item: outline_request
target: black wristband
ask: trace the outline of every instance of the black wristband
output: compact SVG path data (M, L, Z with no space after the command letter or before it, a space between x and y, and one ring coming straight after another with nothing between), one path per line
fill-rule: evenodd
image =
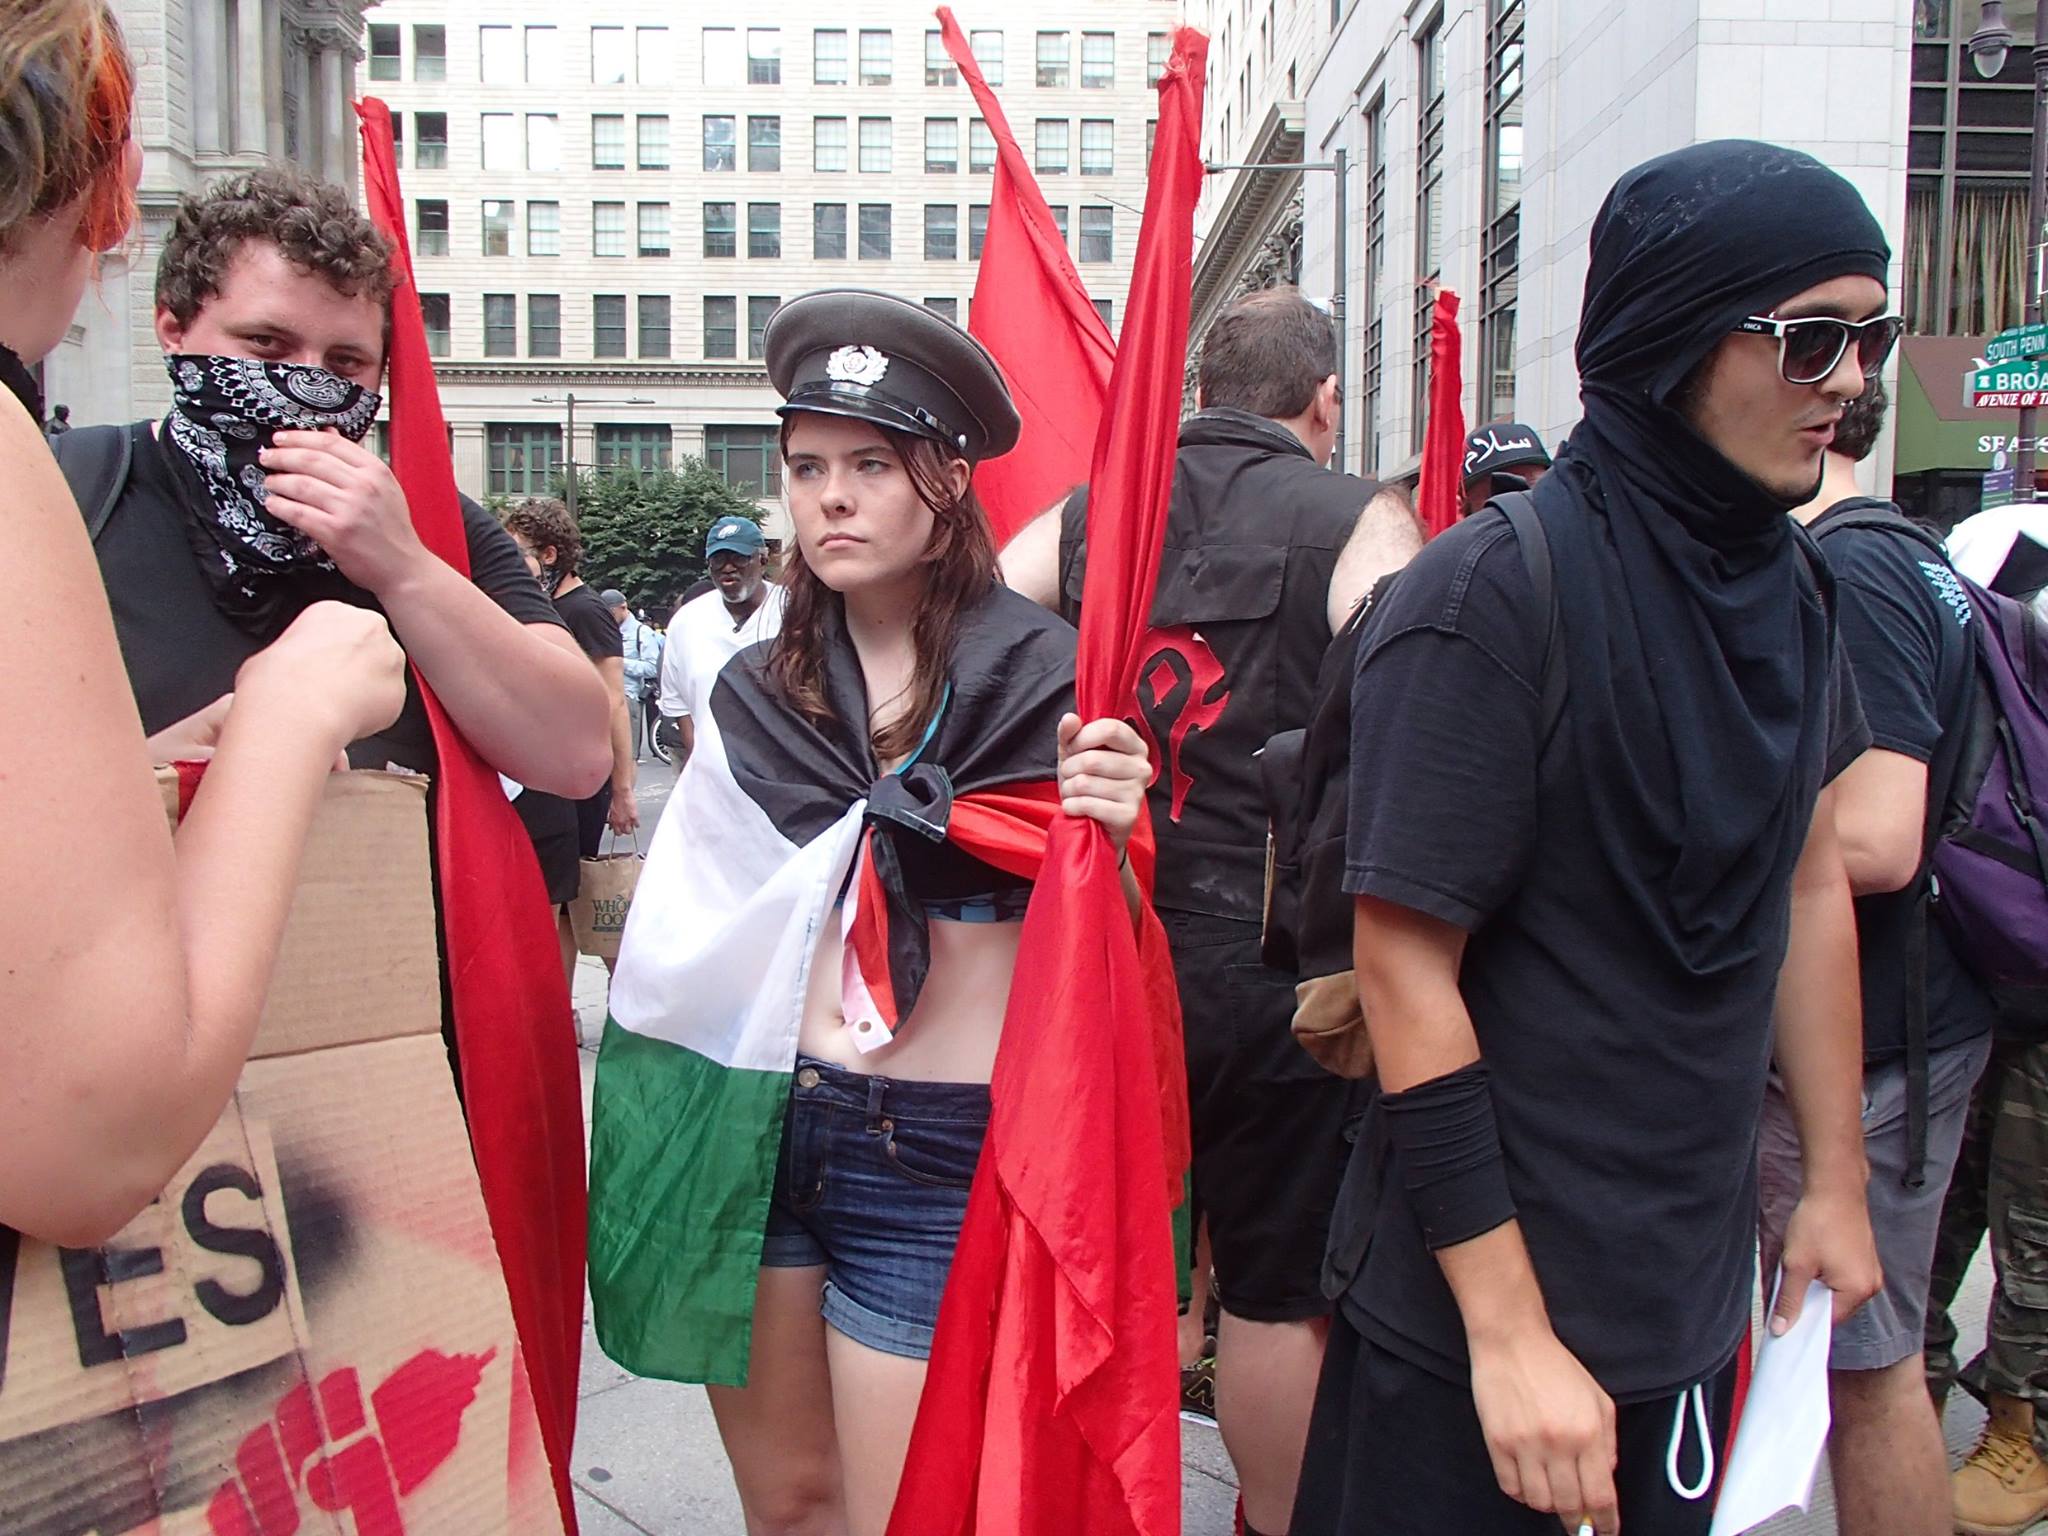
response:
M1401 1158L1404 1184L1431 1251L1463 1243L1515 1218L1516 1210L1506 1177L1504 1158L1490 1093L1489 1075L1484 1062L1475 1063L1399 1093L1382 1095L1390 1139Z

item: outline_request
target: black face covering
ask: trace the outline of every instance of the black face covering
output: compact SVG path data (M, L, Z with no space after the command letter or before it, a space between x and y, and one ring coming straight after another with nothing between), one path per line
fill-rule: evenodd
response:
M335 429L352 441L361 441L375 419L381 397L326 370L313 366L209 355L167 356L175 399L161 438L175 473L188 490L187 536L224 612L253 632L272 634L310 603L351 589L316 541L266 512L267 477L258 457L279 430Z
M41 391L32 373L12 349L0 343L0 386L15 396L40 428L43 424L43 401Z
M1805 154L1746 140L1696 145L1638 166L1618 181L1596 220L1577 350L1585 421L1533 494L1558 566L1574 728L1601 850L1655 925L1674 965L1703 978L1744 966L1781 938L1764 916L1781 910L1790 870L1802 848L1826 748L1830 630L1815 572L1785 500L1762 487L1700 439L1672 403L1681 383L1745 316L1764 313L1818 283L1852 274L1886 281L1888 250L1880 228L1849 182Z

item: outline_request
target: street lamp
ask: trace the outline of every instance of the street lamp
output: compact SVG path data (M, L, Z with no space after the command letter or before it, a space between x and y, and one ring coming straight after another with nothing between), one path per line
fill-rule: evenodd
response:
M531 397L534 403L566 405L565 449L566 485L566 508L573 522L577 516L577 476L574 455L574 435L575 413L579 398L584 405L648 405L657 403L648 397L603 398L580 397L572 391L559 398L551 395Z
M1231 171L1258 172L1299 172L1316 171L1335 174L1333 256L1335 275L1330 309L1336 324L1336 372L1339 390L1339 405L1332 464L1340 473L1346 468L1345 389L1345 348L1347 272L1346 265L1346 200L1348 151L1341 147L1334 149L1332 160L1324 162L1295 162L1205 163L1205 174L1214 175Z
M2037 12L2035 42L2032 50L2033 104L2027 232L2027 255L2023 276L2023 324L2036 325L2042 321L2042 291L2048 280L2044 259L2044 222L2048 222L2048 41ZM1967 50L1980 76L1989 79L2001 74L2016 38L2005 19L2003 0L1983 0L1980 26L1968 41ZM2036 407L2028 406L2019 410L2014 481L2014 493L2031 501L2036 493Z

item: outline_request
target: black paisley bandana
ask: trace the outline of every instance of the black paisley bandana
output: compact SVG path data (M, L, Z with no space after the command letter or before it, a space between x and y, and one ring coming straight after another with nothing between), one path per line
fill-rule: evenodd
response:
M333 429L358 442L366 435L382 402L377 394L316 366L221 356L173 354L166 359L175 395L162 437L169 461L195 495L189 499L188 536L222 610L250 630L274 632L311 601L337 594L348 585L317 542L267 512L266 477L258 457L277 431Z

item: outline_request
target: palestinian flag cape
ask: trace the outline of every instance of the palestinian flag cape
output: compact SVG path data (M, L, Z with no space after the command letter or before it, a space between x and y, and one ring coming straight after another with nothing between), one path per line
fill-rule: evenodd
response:
M841 924L846 936L841 995L858 1046L882 1045L911 1013L929 963L923 903L904 887L902 849L919 840L941 841L1020 878L1036 875L1057 808L1057 722L1074 707L1076 633L1063 620L1001 586L963 619L944 705L917 753L894 773L881 773L867 740L868 705L858 660L834 616L825 686L834 722L801 716L766 670L773 639L737 653L717 675L687 766L653 839L624 934L598 1063L591 1133L589 1275L598 1340L607 1354L637 1375L741 1385L745 1381L755 1283L810 973L824 925Z

